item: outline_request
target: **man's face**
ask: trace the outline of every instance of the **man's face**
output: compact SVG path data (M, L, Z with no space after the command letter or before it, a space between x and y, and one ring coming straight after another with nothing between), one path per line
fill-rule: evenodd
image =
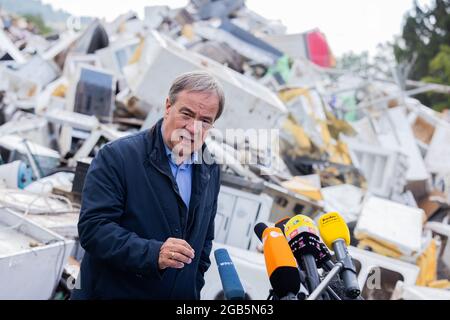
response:
M215 93L203 92L197 92L181 91L177 96L176 102L172 105L167 97L166 102L166 107L163 125L164 141L174 154L181 157L181 161L187 158L194 152L200 149L204 142L207 132L212 126L219 109L219 101L218 97Z

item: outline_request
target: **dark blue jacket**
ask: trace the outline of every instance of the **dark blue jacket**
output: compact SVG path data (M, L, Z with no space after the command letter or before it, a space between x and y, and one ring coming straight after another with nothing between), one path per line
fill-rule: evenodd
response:
M178 191L175 180L171 172L160 131L162 119L153 128L106 144L99 152L90 166L83 190L82 205L78 227L80 242L86 252L81 265L79 288L73 290L71 299L199 299L201 290L204 284L204 274L210 265L210 254L214 232L214 220L217 208L217 198L220 186L220 172L218 164L194 164L190 209L186 207ZM161 245L169 237L181 238L187 241L195 251L193 262L182 269L168 268L161 272L158 268L158 258ZM208 153L204 145L203 151Z

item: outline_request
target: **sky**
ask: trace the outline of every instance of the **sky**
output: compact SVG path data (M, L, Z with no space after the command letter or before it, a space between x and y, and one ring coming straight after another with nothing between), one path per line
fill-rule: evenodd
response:
M371 55L375 54L377 45L393 39L394 35L400 35L405 13L412 8L414 0L277 0L246 0L247 7L268 19L279 20L286 26L288 33L295 33L307 31L318 27L326 36L334 55L338 57L345 53L352 51L356 53L368 51ZM136 12L143 18L144 7L151 5L167 5L173 8L185 6L188 2L187 0L72 0L42 0L42 2L52 4L55 9L63 9L76 16L95 16L111 20L120 14L132 10ZM417 0L421 6L429 6L433 0Z

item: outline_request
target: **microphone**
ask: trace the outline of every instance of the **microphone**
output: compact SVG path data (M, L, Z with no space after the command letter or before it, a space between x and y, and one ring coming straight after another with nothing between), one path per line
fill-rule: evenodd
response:
M332 261L331 255L328 249L325 244L321 241L320 242L320 248L321 248L319 256L317 260L317 263L318 267L322 268L326 271L330 271L334 266L334 264ZM275 227L279 228L284 232L285 227L286 223L290 220L290 217L286 216L275 223Z
M226 249L222 248L220 249L216 249L214 253L219 272L224 294L226 300L244 300L245 292L238 275L233 263Z
M334 264L332 260L331 254L325 244L321 241L320 242L320 252L319 257L317 260L317 266L321 268L328 272L332 270L335 265Z
M276 227L280 228L283 232L284 233L285 226L286 224L290 219L291 218L287 216L279 220L275 223L275 227Z
M350 243L350 233L347 225L341 215L336 212L331 212L321 216L319 220L319 226L320 234L326 246L335 252L336 258L343 266L341 272L342 279L344 283L346 295L351 298L357 298L360 294L360 290L357 279L355 266L348 252L347 247Z
M268 227L263 223L258 223L254 228L254 230L259 239L263 241L263 249L267 272L274 294L280 299L296 299L298 293L300 289L300 276L296 261L292 253L281 229L276 227Z
M320 279L318 274L316 261L321 257L321 250L319 232L312 219L304 215L296 215L287 222L285 226L285 235L295 258L306 274L306 281L310 294L314 291L320 283ZM327 297L325 292L322 297Z
M268 227L265 223L261 222L254 226L254 231L256 235L261 242L263 242L262 237L263 237L263 233Z

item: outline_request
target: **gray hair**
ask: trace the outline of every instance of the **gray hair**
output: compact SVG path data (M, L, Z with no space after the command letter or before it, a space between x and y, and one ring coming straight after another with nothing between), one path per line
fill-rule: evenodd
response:
M170 88L169 93L169 100L171 104L175 103L178 93L185 90L189 92L212 92L216 94L219 100L219 109L215 119L216 120L221 116L225 103L225 99L222 87L218 81L212 76L208 73L203 71L192 71L194 72L189 72L179 75L173 82Z

